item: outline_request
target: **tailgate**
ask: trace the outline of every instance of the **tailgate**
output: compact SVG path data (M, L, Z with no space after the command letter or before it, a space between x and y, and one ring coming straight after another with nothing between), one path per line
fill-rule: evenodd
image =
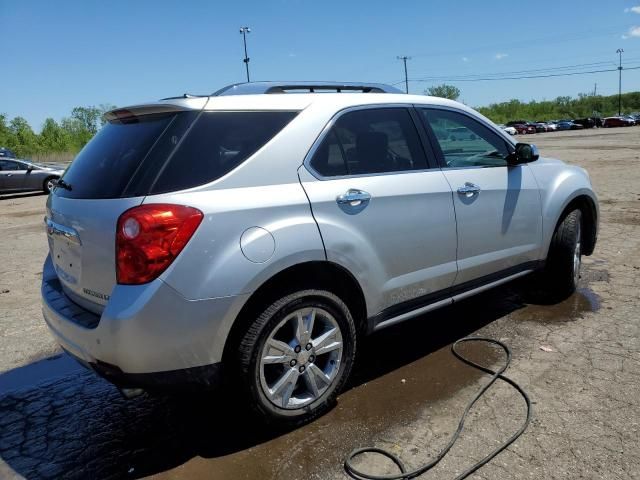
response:
M99 315L108 301L112 290L116 283L115 242L117 220L124 211L142 203L143 197L115 199L86 200L62 198L52 193L48 201L46 224L50 255L56 272L65 292L74 302Z

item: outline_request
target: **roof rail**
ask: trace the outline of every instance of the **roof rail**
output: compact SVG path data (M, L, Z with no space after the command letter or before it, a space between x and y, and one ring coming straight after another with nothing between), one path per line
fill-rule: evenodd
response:
M403 92L389 85L373 83L337 82L264 82L240 83L229 85L213 93L212 96L263 94L304 93L316 93L329 91L338 93L345 92L380 93L403 93Z
M175 96L163 98L162 97L161 101L178 99L182 99L197 98L208 96L206 95L202 95L185 93L179 96Z

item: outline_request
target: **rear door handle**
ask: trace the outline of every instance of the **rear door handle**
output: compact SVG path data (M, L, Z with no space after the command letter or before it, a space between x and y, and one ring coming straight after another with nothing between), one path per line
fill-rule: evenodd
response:
M356 189L349 189L346 193L341 195L336 198L336 202L339 204L347 204L354 207L361 205L363 202L367 202L371 199L371 195L368 192Z
M470 198L477 194L481 191L480 187L470 182L465 182L465 185L458 188L457 190L458 194L463 195L468 198Z

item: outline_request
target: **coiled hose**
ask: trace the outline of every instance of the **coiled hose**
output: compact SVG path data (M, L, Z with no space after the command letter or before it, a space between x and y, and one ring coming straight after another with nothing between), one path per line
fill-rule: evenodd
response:
M347 473L352 477L359 480L402 480L415 478L430 470L442 460L457 441L464 427L464 423L469 412L474 405L495 382L499 379L507 383L517 390L526 402L527 411L526 418L519 430L497 448L455 478L457 480L464 479L490 461L518 438L527 428L531 420L531 402L526 392L516 382L505 376L503 374L510 364L512 357L509 347L503 343L495 339L480 337L465 337L454 342L451 347L452 354L464 363L484 372L492 375L490 381L480 389L467 405L462 415L457 428L448 443L432 461L409 472L399 457L383 449L373 447L359 448L352 451L344 462L344 467ZM502 348L506 354L506 362L501 368L495 371L474 362L463 356L457 349L460 344L469 342L483 342L493 344ZM356 469L352 463L355 458L365 453L372 453L384 456L393 462L399 469L401 473L397 474L375 475Z

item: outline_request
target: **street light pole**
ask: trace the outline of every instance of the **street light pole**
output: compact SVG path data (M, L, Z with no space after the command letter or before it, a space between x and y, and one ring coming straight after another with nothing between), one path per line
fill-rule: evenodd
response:
M411 57L405 56L397 56L398 61L399 60L403 60L404 65L405 81L405 90L408 95L408 81L407 64L407 60L411 60Z
M619 55L619 68L618 66L619 74L619 97L618 101L619 105L619 117L621 114L621 93L622 71L623 70L622 63L622 53L625 51L621 48L616 51Z
M243 62L245 63L246 71L247 82L249 83L250 81L249 68L249 62L250 60L247 53L247 49L246 34L251 32L250 28L246 26L240 28L240 32L243 36L244 50L244 54L245 54Z

